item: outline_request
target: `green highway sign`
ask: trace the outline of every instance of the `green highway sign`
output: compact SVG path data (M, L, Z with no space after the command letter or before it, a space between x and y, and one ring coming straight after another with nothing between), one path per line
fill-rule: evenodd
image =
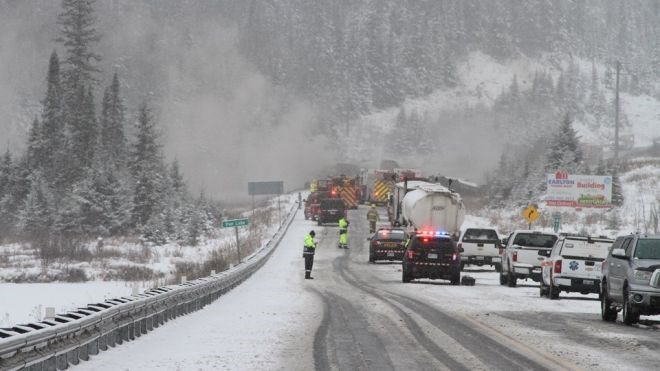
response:
M242 219L238 219L226 220L222 222L222 226L223 228L230 227L248 226L249 222L248 218L244 218Z

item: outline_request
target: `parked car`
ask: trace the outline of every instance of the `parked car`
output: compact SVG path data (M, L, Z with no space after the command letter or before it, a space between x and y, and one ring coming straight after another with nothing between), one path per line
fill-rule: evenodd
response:
M441 279L449 280L452 285L460 285L460 251L455 240L446 232L422 230L413 235L410 240L402 261L402 281L406 283L418 278Z
M373 263L378 260L387 260L391 261L398 260L402 260L404 254L406 249L406 235L404 230L400 228L379 228L370 239L369 254L369 262Z
M464 251L461 254L461 270L466 265L476 265L480 267L484 265L489 265L494 267L498 273L501 269L501 259L499 251L500 245L500 240L495 229L481 228L468 228L460 235L458 246L463 248Z
M602 263L606 258L614 240L603 237L597 237L568 235L559 237L549 255L541 264L542 270L542 278L540 284L540 297L546 296L552 299L558 299L560 291L571 292L578 292L582 294L599 293L602 274L601 269ZM538 255L543 256L548 252L545 250L539 250Z
M502 258L502 269L500 273L500 284L515 288L518 279L531 279L537 282L541 281L541 263L545 258L545 256L540 256L538 251L550 251L559 237L554 233L526 230L516 230L507 238Z
M638 322L640 315L660 315L660 235L635 234L618 237L615 241L609 254L603 264L603 275L601 283L601 314L603 320L612 322L616 320L618 311L622 311L623 323L630 325Z

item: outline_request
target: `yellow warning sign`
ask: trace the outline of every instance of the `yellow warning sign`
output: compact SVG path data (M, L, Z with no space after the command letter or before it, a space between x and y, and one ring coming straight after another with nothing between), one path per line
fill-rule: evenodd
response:
M531 223L538 219L540 215L538 211L535 207L530 205L531 206L529 206L523 210L522 215L529 223Z

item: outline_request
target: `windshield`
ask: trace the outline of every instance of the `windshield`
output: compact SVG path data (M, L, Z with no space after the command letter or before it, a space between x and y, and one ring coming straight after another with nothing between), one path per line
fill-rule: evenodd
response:
M344 208L344 204L342 200L340 199L324 199L326 200L321 200L321 207L325 209L331 208L336 209L342 209Z
M590 243L586 240L572 240L566 239L561 248L560 255L564 256L579 257L590 258L605 259L609 251L609 247L612 245L612 241L593 241Z
M636 259L656 259L660 260L660 239L640 239L637 243L635 250L634 257Z
M376 238L379 240L383 240L387 239L392 240L405 240L405 234L403 230L379 230Z
M476 229L470 228L465 231L463 238L463 242L473 242L494 241L498 241L499 239L497 234L495 230L491 229Z
M513 244L525 247L542 248L552 248L554 244L558 237L554 235L545 234L539 233L521 233L516 236Z

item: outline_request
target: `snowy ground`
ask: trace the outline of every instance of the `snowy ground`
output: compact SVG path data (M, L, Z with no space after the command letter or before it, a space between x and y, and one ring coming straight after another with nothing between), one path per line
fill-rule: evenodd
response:
M130 295L133 290L133 284L124 282L109 282L91 281L83 283L28 283L22 284L0 283L0 327L5 327L15 324L41 320L44 314L45 307L54 307L57 313L61 313L89 303L102 301L111 298ZM135 283L141 291L144 289L139 283Z
M102 353L81 365L80 370L246 370L283 369L286 364L297 370L311 369L313 364L312 353L315 332L321 320L323 309L314 294L306 289L303 281L302 238L309 230L312 223L304 220L303 212L298 212L295 221L267 264L244 283L206 308L193 314L170 321L167 325L134 341Z
M42 319L46 307L54 307L57 313L65 312L92 302L96 302L115 297L130 295L135 291L140 292L152 287L164 284L166 279L157 280L126 282L93 280L81 283L64 283L60 282L44 283L0 283L0 327ZM218 230L218 237L211 239L204 239L198 247L184 247L172 244L152 248L152 257L146 262L142 264L129 261L124 258L114 258L108 261L76 264L67 264L68 267L80 267L86 270L91 278L100 277L107 268L120 265L144 266L161 272L166 275L172 275L176 262L202 262L211 251L219 246L234 246L225 242L235 240L233 228ZM7 279L32 271L36 275L41 273L40 263L18 246L14 244L0 247L0 252L11 253L13 265L0 268L0 277ZM269 240L278 228L277 213L270 226L264 226L262 244ZM282 218L297 201L297 197L286 195L281 197ZM143 248L133 244L105 247L139 251ZM247 228L240 228L241 239L245 239L249 232ZM278 206L275 198L270 202L270 206ZM228 253L236 253L233 249Z

